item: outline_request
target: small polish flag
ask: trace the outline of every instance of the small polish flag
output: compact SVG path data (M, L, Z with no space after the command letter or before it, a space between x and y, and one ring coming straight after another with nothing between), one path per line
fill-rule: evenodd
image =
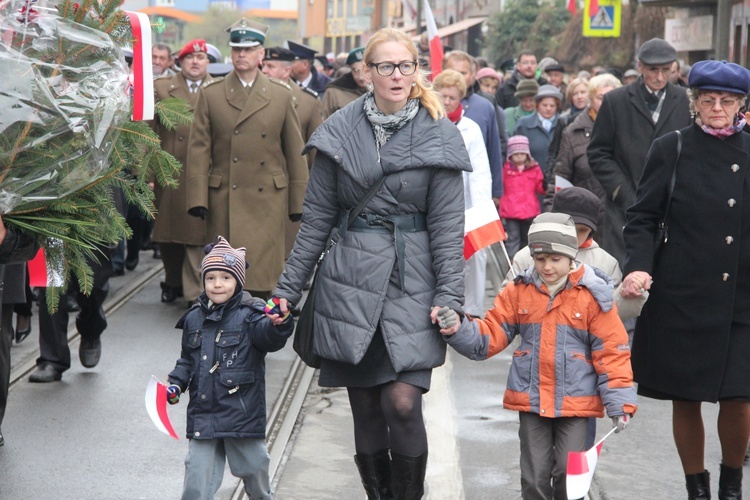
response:
M508 239L499 217L496 207L491 199L487 199L479 202L470 208L465 213L464 259L467 260L477 251L493 244Z
M172 437L175 439L179 439L169 419L167 411L167 386L159 381L156 377L152 375L147 386L145 397L145 403L147 411L152 421L159 431Z
M568 500L574 500L584 498L589 490L604 440L612 434L617 428L614 428L590 449L584 452L568 452L568 457L566 475L566 482L567 496Z
M577 9L577 0L568 0L567 3L567 10L569 10L570 11L572 15L576 15Z
M555 175L555 193L556 193L565 188L567 188L574 187L572 183L568 180L558 175Z
M589 16L594 16L598 13L599 9L599 4L598 0L584 0L589 3L588 4L588 12Z
M125 11L131 25L132 33L134 38L132 67L133 71L133 110L132 121L150 120L154 119L154 91L153 84L151 24L148 16L144 13Z
M64 282L63 271L64 267L62 262L50 262L45 253L44 249L40 248L35 257L28 262L29 287L61 287ZM50 241L50 245L63 244L58 240Z
M442 67L444 55L443 47L439 36L435 20L430 6L428 0L424 0L425 14L430 51L431 80L435 78L444 69Z

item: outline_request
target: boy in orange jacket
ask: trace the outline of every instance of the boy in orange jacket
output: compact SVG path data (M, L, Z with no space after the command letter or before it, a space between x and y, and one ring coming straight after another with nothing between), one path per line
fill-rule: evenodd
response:
M515 350L503 402L504 408L519 411L521 451L520 459L523 499L567 499L565 478L568 452L585 450L587 417L604 417L605 408L618 432L625 428L637 408L635 388L633 384L628 336L617 314L611 279L601 271L575 261L578 246L575 224L569 215L558 213L545 213L536 217L529 231L529 247L535 266L521 273L496 297L494 305L484 319L465 319L460 324L458 314L446 307L436 309L432 316L433 322L439 323L446 341L462 355L475 360L484 360L504 350L517 335L521 337L520 346Z

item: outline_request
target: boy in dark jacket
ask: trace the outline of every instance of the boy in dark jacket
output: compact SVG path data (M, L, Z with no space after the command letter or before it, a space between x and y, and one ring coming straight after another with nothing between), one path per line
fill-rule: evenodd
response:
M201 272L205 291L179 321L176 328L183 328L181 357L168 377L167 397L170 404L176 404L182 392L189 390L191 394L187 418L187 437L190 441L187 458L182 499L198 499L213 498L221 485L225 460L234 475L243 479L246 493L253 499L272 499L269 476L269 460L265 440L266 415L265 398L265 354L282 348L293 331L293 321L290 316L282 318L277 314L264 314L264 301L242 291L245 279L245 248L233 249L220 235L217 242L202 261Z

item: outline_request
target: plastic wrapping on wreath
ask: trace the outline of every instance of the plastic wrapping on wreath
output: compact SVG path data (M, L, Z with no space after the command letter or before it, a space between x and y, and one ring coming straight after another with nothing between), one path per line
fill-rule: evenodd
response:
M25 203L59 199L82 188L99 179L108 168L108 159L117 136L118 125L130 118L130 98L127 93L129 71L121 50L107 34L61 17L56 8L35 6L34 0L18 1L0 0L0 214L21 210Z

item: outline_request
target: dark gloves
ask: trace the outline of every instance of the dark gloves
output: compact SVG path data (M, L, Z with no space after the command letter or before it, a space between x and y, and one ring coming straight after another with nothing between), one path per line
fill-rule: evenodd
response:
M189 209L188 210L188 214L192 216L202 218L200 219L205 220L207 215L208 211L206 207L193 207Z
M179 386L175 384L172 384L166 388L167 396L167 401L172 405L176 404L179 402L181 391Z
M301 221L302 217L302 214L300 213L289 214L289 218L291 222L297 222Z

